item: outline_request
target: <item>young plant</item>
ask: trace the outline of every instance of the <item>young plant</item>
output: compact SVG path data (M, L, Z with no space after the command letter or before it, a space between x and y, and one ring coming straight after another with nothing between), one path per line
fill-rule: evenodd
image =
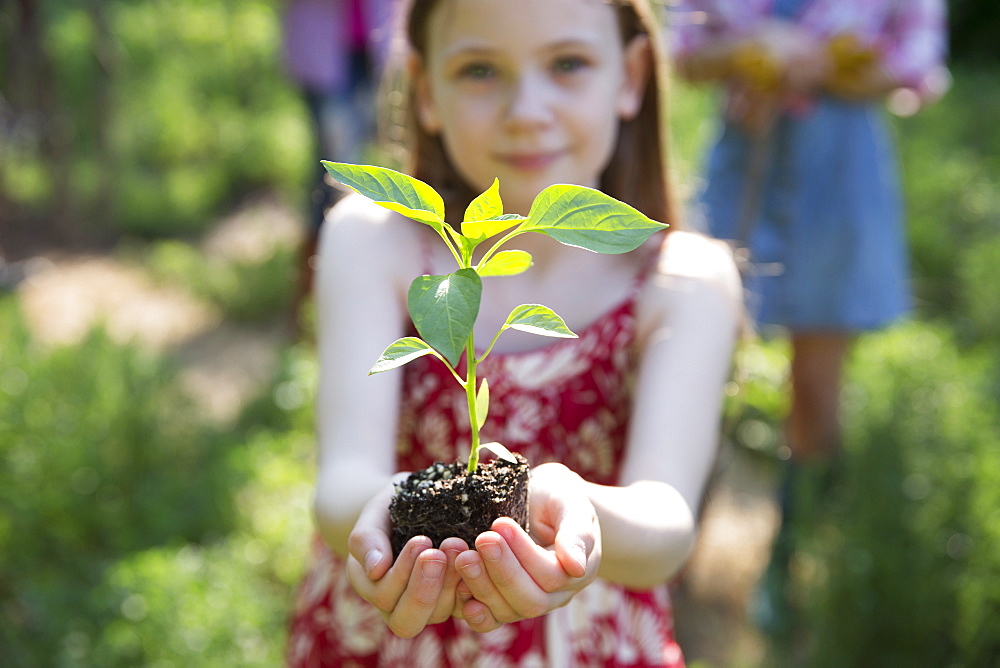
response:
M420 337L403 337L387 347L368 374L394 369L424 355L434 355L445 365L466 392L471 438L467 472L476 472L481 448L488 448L501 457L514 460L508 450L499 443L480 444L480 432L489 410L489 389L487 381L477 382L477 366L489 355L500 334L509 328L546 336L576 338L560 316L547 307L537 304L524 304L514 308L485 351L477 357L473 329L480 308L483 277L517 275L532 266L531 255L522 250L500 248L519 235L531 232L547 235L562 243L601 253L616 254L634 250L655 232L666 227L631 207L599 191L574 185L553 185L538 193L527 216L504 213L497 180L467 207L460 231L445 222L443 198L430 186L416 178L385 168L323 161L323 165L336 180L379 205L427 225L438 234L456 261L457 271L443 276L418 276L408 288L407 309ZM479 245L498 236L475 263L472 255ZM463 351L467 360L464 378L457 371Z

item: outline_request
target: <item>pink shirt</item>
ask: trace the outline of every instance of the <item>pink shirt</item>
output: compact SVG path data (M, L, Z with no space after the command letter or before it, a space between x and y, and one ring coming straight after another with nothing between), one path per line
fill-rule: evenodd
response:
M944 0L814 0L806 3L797 23L820 38L827 38L838 33L849 32L879 52L886 72L922 95L932 94L940 87L942 78L947 76L944 65L947 47L946 13ZM667 19L673 31L675 55L685 54L697 49L713 38L739 36L759 21L770 17L775 0L676 0L675 10L669 11Z
M284 53L286 66L291 77L302 85L317 91L335 90L346 83L352 50L367 48L378 69L384 63L392 25L395 0L288 0L284 15Z

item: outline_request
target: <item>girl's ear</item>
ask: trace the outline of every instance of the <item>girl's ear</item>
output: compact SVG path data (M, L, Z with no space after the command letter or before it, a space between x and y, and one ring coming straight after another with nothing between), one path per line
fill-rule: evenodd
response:
M408 70L413 82L415 110L418 122L423 130L430 135L437 134L440 130L440 123L431 93L429 77L418 57L412 56L408 64Z
M618 115L623 120L631 120L636 116L641 108L648 78L651 74L652 57L651 46L647 35L636 35L624 48L624 63L625 75L622 87L619 93L617 104Z

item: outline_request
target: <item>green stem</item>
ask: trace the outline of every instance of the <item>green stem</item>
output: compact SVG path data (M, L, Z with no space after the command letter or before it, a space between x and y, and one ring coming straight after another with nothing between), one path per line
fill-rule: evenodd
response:
M466 351L467 372L465 386L469 411L471 432L470 447L470 453L468 465L468 474L474 474L478 466L480 440L476 396L476 371L477 363L474 346L473 334L470 332L467 340Z
M528 231L526 230L522 230L520 226L509 232L492 246L488 250L480 259L477 266L483 266L486 262L501 246L515 237Z

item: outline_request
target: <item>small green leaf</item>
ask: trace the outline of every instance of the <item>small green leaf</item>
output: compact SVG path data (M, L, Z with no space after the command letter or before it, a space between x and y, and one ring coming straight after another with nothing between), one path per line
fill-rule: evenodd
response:
M401 366L419 357L430 354L440 357L438 353L426 343L417 337L404 337L389 345L368 373L370 375L390 370Z
M503 215L488 219L469 222L463 222L461 226L462 234L471 239L480 240L493 236L510 228L527 219L523 216L515 214L503 214Z
M372 166L322 161L324 166L334 179L346 186L367 197L377 204L440 230L444 223L444 206L442 198L431 186L410 176L390 169Z
M407 301L409 313L421 338L441 354L453 367L457 365L477 317L482 293L482 283L478 274L472 269L466 268L445 276L420 276L410 284Z
M480 451L484 449L489 450L499 457L516 464L517 460L511 452L511 451L498 442L483 443L479 447Z
M480 265L476 269L481 277L492 276L507 276L522 273L532 265L532 258L530 254L521 250L508 250L498 252L487 260L485 264Z
M489 409L489 387L487 379L483 378L476 396L477 429L482 429L487 417Z
M652 220L634 208L597 190L580 186L558 184L548 187L537 196L532 205L527 221L522 225L522 229L546 234L564 244L602 253L617 254L634 250L654 233L668 226Z
M542 305L532 304L523 304L512 310L501 330L509 328L545 336L564 338L577 338L577 335L568 328L562 318L549 308Z
M499 180L495 178L493 184L484 192L478 196L470 203L465 212L464 221L478 221L492 218L503 214L503 208L502 201L499 194Z

